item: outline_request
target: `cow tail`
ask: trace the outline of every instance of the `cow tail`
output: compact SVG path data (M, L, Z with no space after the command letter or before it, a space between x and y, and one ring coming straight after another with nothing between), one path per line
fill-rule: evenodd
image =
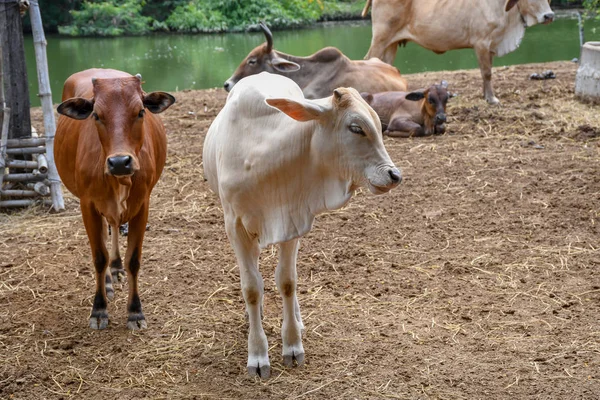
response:
M372 0L367 0L366 4L361 14L361 16L364 18L367 16L370 6L371 8Z

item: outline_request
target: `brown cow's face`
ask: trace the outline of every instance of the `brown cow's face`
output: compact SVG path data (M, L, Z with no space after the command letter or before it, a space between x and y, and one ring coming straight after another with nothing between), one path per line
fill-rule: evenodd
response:
M506 11L507 11L516 6L524 21L527 26L532 26L536 24L547 24L552 22L555 16L550 6L550 0L507 0L506 7Z
M132 77L130 78L102 79L93 79L94 96L92 100L77 98L67 100L57 107L59 113L74 119L85 119L91 117L94 121L105 156L105 174L116 176L132 176L139 168L138 154L143 145L144 133L144 118L146 109L153 113L159 113L165 110L176 101L169 93L155 92L144 94L141 88L141 78Z
M423 91L412 92L406 95L406 100L416 101L423 100L422 111L426 130L429 134L435 132L435 127L442 126L446 121L446 108L449 95L447 88L447 84L444 80L441 84L435 84Z
M301 67L296 63L282 58L277 52L273 50L273 41L272 34L266 26L261 24L261 28L266 36L267 42L253 49L242 62L231 77L224 83L225 90L229 92L238 81L245 77L263 72L280 74L285 76L291 73L298 71Z

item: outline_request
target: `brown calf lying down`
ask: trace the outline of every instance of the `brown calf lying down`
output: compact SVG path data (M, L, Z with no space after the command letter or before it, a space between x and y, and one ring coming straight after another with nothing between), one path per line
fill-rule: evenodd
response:
M385 92L373 94L367 93L361 93L362 96L376 112L381 120L383 134L394 137L408 137L445 133L446 111L446 105L450 94L447 89L447 83L443 80L440 84L435 84L426 89L412 92Z

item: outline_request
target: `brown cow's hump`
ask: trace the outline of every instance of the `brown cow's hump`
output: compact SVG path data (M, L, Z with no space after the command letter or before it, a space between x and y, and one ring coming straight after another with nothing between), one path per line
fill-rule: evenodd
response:
M338 59L344 56L342 52L338 49L334 47L326 47L315 53L312 55L313 60L321 62L330 62Z

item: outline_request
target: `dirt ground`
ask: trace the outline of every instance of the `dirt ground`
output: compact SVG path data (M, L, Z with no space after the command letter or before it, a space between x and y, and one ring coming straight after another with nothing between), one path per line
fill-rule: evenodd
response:
M264 326L269 340L272 376L268 381L246 376L247 327L235 258L224 232L222 209L202 178L202 145L207 128L226 100L222 89L176 92L178 102L163 115L169 138L168 164L153 194L140 278L141 297L149 328L139 333L126 330L126 289L117 284L115 300L109 304L110 324L106 331L91 331L87 325L94 289L91 257L76 198L66 193L66 211L55 215L39 207L0 215L0 399L170 399L174 398L257 399L307 398L324 399L600 399L600 108L574 100L575 64L564 62L494 69L495 89L503 105L491 108L482 99L479 71L434 72L407 76L413 89L445 78L458 96L450 101L448 132L442 136L406 139L384 139L388 152L403 172L403 184L388 194L376 197L361 189L344 209L317 217L313 230L302 241L299 256L299 299L306 329L304 336L306 365L292 370L281 366L281 300L274 282L276 256L273 247L262 251L261 270L265 279ZM556 73L556 80L530 81L528 75L550 69ZM34 109L34 125L42 131L41 110Z

